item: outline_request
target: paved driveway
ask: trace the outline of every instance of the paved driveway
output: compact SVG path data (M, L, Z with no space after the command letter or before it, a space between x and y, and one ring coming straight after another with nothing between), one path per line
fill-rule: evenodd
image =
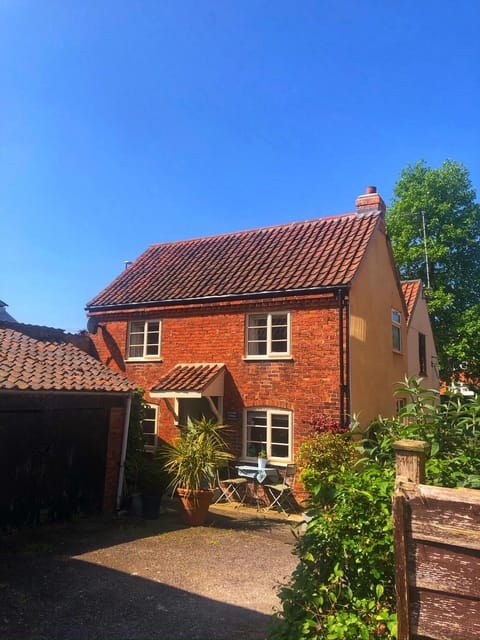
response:
M250 507L235 509L223 505L212 507L209 521L205 527L188 528L180 523L172 502L157 521L127 518L107 521L85 520L68 525L58 525L1 537L0 568L0 639L83 639L160 639L171 640L260 639L266 636L270 615L278 603L276 594L278 585L287 579L295 567L293 522L277 515L258 513Z

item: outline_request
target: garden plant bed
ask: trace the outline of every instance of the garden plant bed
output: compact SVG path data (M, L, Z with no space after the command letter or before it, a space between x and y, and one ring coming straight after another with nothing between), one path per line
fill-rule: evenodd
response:
M158 520L147 521L139 518L119 517L78 520L70 523L38 527L32 530L0 535L0 638L16 639L149 639L260 639L266 636L270 616L278 602L276 595L278 584L285 581L297 564L293 554L295 520L245 507L234 509L227 504L212 507L206 526L189 528L180 523L175 502L163 501L168 503Z

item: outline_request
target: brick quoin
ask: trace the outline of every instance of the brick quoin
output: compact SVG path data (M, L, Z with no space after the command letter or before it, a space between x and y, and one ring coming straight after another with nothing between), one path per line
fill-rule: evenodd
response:
M243 409L254 407L273 407L291 410L293 414L293 448L295 456L301 442L310 430L309 421L313 413L322 412L338 420L340 412L340 394L339 317L338 302L334 294L260 299L256 301L149 308L103 313L92 313L99 323L98 332L91 336L101 361L126 375L146 391L146 400L160 407L158 436L168 441L178 434L171 414L163 401L153 401L148 393L163 375L179 363L224 363L227 367L223 402L224 416L231 411L238 411L239 420L231 423L230 442L236 457L241 455ZM259 312L282 311L291 313L291 360L245 361L245 314ZM162 325L161 362L125 362L129 320L161 319Z

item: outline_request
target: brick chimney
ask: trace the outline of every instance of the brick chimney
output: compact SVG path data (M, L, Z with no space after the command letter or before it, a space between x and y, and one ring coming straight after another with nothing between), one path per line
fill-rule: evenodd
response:
M380 212L383 218L385 218L386 210L386 205L382 198L377 192L377 188L374 186L368 186L366 189L366 193L357 197L356 202L356 210L358 215Z

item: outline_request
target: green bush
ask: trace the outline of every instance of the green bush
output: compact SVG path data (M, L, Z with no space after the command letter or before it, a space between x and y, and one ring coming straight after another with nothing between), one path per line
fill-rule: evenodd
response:
M144 447L143 422L145 411L146 403L144 399L144 393L143 389L136 389L133 394L130 415L125 464L125 494L130 495L138 490L139 477L144 461Z
M297 458L297 463L300 470L299 478L307 491L311 493L319 491L322 486L326 488L332 484L332 478L346 468L353 466L358 459L358 452L355 444L352 440L350 433L335 433L327 430L326 432L315 432L306 439L300 446Z
M395 477L395 457L392 445L395 440L408 438L427 441L431 448L426 467L428 483L449 486L479 486L480 454L479 445L480 415L480 399L465 400L450 396L441 402L437 392L422 388L419 379L412 378L400 385L397 394L409 400L396 419L378 418L358 446L362 457L353 468L336 462L332 454L333 442L325 441L326 460L330 468L330 474L320 474L317 486L313 486L307 514L310 519L303 535L299 536L295 551L300 561L290 580L280 591L281 608L272 621L269 640L345 640L396 637L394 562L391 504ZM340 459L345 453L340 446Z

